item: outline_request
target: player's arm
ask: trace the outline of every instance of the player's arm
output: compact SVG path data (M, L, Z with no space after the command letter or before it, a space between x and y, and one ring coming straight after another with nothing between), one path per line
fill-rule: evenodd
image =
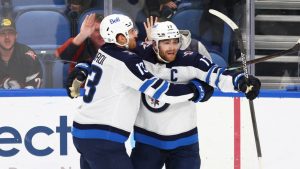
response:
M239 71L235 71L226 69L227 68L220 67L208 59L198 54L197 54L195 58L196 68L197 66L196 73L198 78L199 76L199 79L204 81L210 85L216 88L217 88L223 92L235 92L239 91L245 93L247 98L251 100L255 99L258 96L261 85L261 84L259 79L255 77L250 75L248 82L246 79L243 72ZM246 86L252 86L251 89Z
M156 77L151 74L146 68L141 58L135 57L126 62L126 70L123 71L123 76L122 82L127 85L155 99L168 103L175 103L187 101L202 102L208 100L211 96L213 92L213 88L205 83L197 79L192 80L187 84L174 84L162 79Z

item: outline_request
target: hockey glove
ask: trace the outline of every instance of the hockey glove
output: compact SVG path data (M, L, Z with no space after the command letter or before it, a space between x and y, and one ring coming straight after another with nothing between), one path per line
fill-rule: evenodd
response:
M90 69L90 68L89 64L85 63L81 63L77 64L72 72L68 75L67 80L66 88L68 96L73 99L73 98L77 98L80 94L80 88L82 84L83 84L87 77L89 73Z
M259 94L260 89L261 85L261 83L259 79L251 75L249 75L248 82L245 76L240 77L237 82L237 90L242 92L245 93L246 98L250 100L254 100Z
M194 79L190 81L190 83L193 89L195 94L193 98L191 100L195 102L195 103L200 102L204 102L208 100L212 95L214 91L214 88L209 85L206 83L202 81L197 79Z

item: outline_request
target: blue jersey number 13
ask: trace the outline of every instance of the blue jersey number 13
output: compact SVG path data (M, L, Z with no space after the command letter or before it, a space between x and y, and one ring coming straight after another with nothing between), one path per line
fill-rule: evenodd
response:
M86 103L90 103L93 99L94 95L96 91L96 84L97 86L101 78L102 74L102 69L94 65L91 66L92 71L91 71L90 75L94 73L95 74L91 80L90 78L87 82L87 87L89 88L88 93L84 93L86 94L83 96L83 101Z

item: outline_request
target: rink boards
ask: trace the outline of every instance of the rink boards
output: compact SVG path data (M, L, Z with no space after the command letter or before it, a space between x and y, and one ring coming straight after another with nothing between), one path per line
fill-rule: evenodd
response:
M82 100L78 99L69 99L63 89L42 89L38 90L26 90L0 91L0 169L79 169L79 155L73 146L71 134L70 133L73 115ZM214 97L207 102L197 104L198 114L198 125L202 165L201 169L258 169L258 164L248 102L241 94L223 94L219 92L215 92ZM272 91L267 91L262 91L260 97L254 101L258 128L260 138L263 157L263 163L264 169L280 169L284 168L293 169L297 169L298 161L300 158L300 136L299 132L300 124L300 92ZM127 141L128 154L133 143L132 138Z

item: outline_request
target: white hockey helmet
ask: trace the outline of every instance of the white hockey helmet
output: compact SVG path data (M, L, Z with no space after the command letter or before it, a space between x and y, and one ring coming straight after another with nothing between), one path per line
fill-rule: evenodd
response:
M133 23L131 19L127 16L120 14L113 14L106 16L101 22L100 30L100 34L103 38L106 43L114 43L121 46L127 46L129 41L129 35L128 31L133 28ZM125 36L127 40L127 44L123 45L119 44L116 39L117 34L121 34Z
M179 42L181 42L181 36L178 29L176 25L169 21L165 21L163 22L158 22L154 24L151 33L151 39L155 41L156 43L156 47L155 45L154 50L156 53L158 58L164 62L166 63L170 63L169 62L161 58L160 54L159 56L159 52L158 45L160 40L164 40L169 39L179 38Z

